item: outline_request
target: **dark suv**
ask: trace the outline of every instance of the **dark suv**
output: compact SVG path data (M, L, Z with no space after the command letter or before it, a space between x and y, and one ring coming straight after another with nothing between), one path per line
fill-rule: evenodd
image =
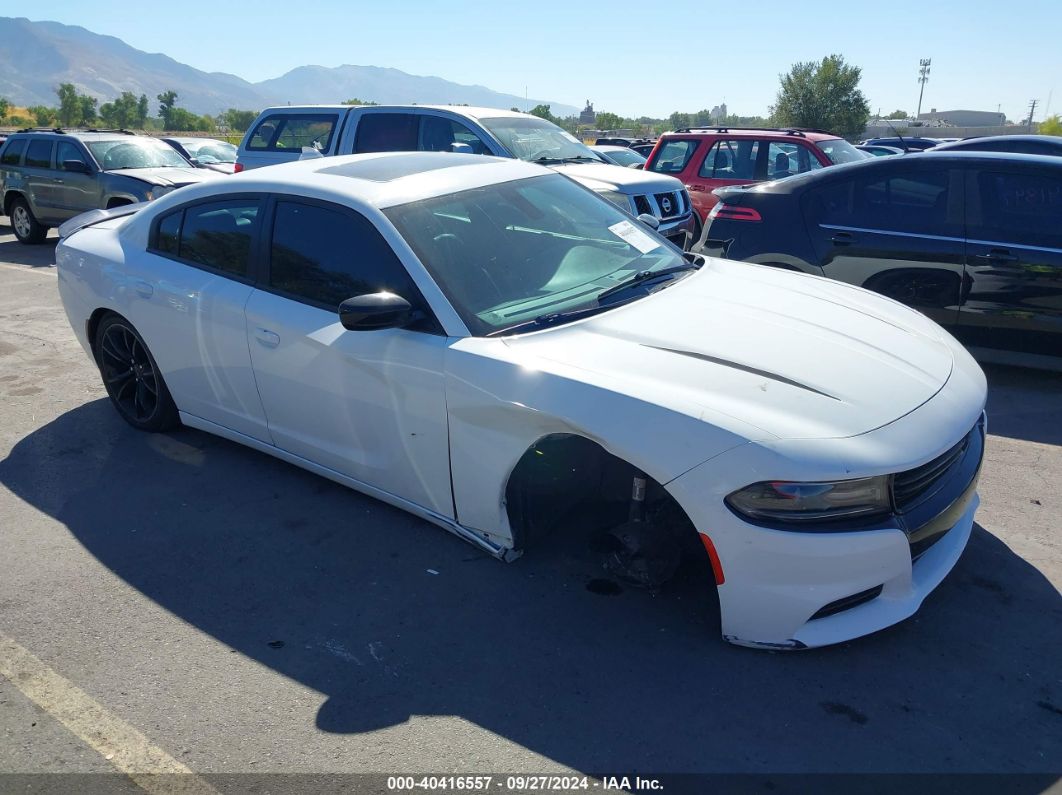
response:
M30 244L43 242L49 228L85 211L151 200L184 185L222 177L216 172L198 169L169 146L153 138L122 131L70 131L54 130L24 130L9 136L0 151L0 211L10 217L13 230L19 242Z
M877 158L752 188L721 188L702 241L702 253L825 276L873 290L924 312L986 360L1062 369L1062 158L1035 155L932 151L899 157Z
M837 164L864 160L865 156L842 138L820 130L715 127L699 129L683 129L662 134L649 157L644 170L675 176L683 182L690 194L699 222L703 223L716 200L711 191L721 187L772 180Z

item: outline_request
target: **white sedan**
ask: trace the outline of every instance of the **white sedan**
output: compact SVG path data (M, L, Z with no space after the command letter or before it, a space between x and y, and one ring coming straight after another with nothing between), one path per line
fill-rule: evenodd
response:
M151 204L83 215L65 224L57 251L60 295L77 338L97 363L115 408L133 427L154 432L182 423L253 447L410 511L507 561L541 540L578 504L607 515L623 504L605 560L613 574L654 587L667 578L686 540L705 560L706 588L717 586L723 635L733 643L770 648L802 648L844 641L910 617L957 561L971 533L984 440L985 378L971 357L938 325L896 302L835 281L683 253L607 201L561 175L522 161L446 153L402 153L305 160L182 189Z

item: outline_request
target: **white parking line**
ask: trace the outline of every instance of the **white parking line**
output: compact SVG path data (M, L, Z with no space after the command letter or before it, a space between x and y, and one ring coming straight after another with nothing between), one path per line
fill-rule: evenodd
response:
M0 673L25 695L147 792L160 795L220 795L216 790L187 767L150 742L142 733L107 710L83 691L61 676L0 630Z

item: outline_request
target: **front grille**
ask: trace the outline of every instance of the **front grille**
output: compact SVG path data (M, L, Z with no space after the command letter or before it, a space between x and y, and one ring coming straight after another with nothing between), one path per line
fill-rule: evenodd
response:
M660 208L660 213L661 217L668 218L680 215L682 214L682 204L679 192L668 192L666 193L653 194L657 204Z
M637 214L644 214L655 215L647 197L643 195L638 195L634 197Z
M897 510L901 512L914 505L931 492L933 485L938 483L962 458L970 442L970 434L978 432L977 426L958 443L942 455L923 465L894 475L892 485L894 503Z

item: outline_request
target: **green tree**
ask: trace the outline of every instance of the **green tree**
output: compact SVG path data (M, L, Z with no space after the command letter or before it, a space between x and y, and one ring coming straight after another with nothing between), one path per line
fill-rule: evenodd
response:
M529 111L530 114L547 120L555 123L558 121L551 112L551 106L547 104L540 104L537 105Z
M76 87L71 83L62 83L56 89L59 102L58 121L63 127L73 127L81 122L81 105Z
M367 100L356 98L349 99L345 100L340 104L347 105L367 105L369 106L378 105L379 103Z
M148 99L144 93L137 99L136 120L137 129L144 129L146 125L149 112L149 104Z
M58 111L54 108L40 105L27 108L28 112L33 116L35 125L43 127L52 126L56 124L58 119Z
M8 99L4 97L0 97L0 121L2 121L7 115L11 107L11 103Z
M208 116L198 116L183 108L175 107L170 110L165 130L173 131L212 131L214 127L214 120Z
M890 120L905 120L909 117L906 111L897 109L888 115L883 118Z
M1057 114L1046 118L1039 124L1039 134L1046 135L1062 136L1062 118Z
M139 99L131 92L126 91L111 103L104 103L100 108L100 116L104 124L108 126L125 129L130 129L138 126L140 105ZM143 102L146 106L146 95Z
M159 102L159 116L162 121L164 129L169 130L177 129L173 124L172 116L178 96L177 91L169 90L157 95L157 99Z
M858 86L862 69L845 64L843 56L831 55L822 59L821 63L810 61L795 64L787 75L780 75L780 87L772 114L781 124L794 126L826 129L838 135L854 135L864 132L869 115L869 106Z
M247 130L254 121L258 114L258 111L230 108L221 115L220 121L234 131L243 132Z
M79 124L91 124L95 122L97 118L97 99L86 95L81 95L78 97L80 108L80 119Z
M617 114L610 112L600 112L596 114L596 125L599 130L614 130L624 127L624 119Z

